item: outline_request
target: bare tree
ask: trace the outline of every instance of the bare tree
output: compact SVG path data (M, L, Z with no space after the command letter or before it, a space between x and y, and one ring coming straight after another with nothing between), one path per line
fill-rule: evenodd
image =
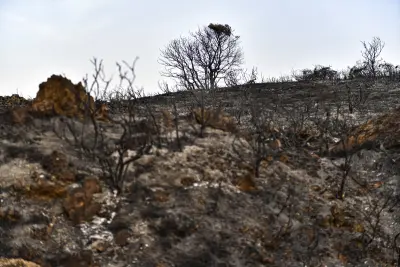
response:
M279 139L280 135L279 128L280 128L277 124L277 112L278 107L274 108L266 104L256 100L254 97L248 97L247 102L250 102L250 106L248 111L250 116L249 121L249 126L243 134L242 134L249 145L251 156L247 155L248 159L246 161L243 151L239 148L244 145L238 135L236 135L232 143L232 147L236 154L245 162L251 162L251 165L254 171L254 175L258 178L261 164L263 160L269 159L273 160L279 157L282 149L281 142ZM272 105L279 105L279 103L275 103ZM240 144L240 146L236 145Z
M378 63L379 59L378 59L385 45L385 43L378 37L373 37L372 41L369 44L364 41L361 42L363 46L364 50L361 53L364 59L364 63L369 75L374 79L376 78L377 74Z
M179 150L180 151L182 151L182 147L181 140L179 133L179 112L178 112L176 96L172 99L171 103L173 110L172 112L174 117L173 120L175 131L176 143ZM169 94L179 92L175 90L176 91L171 90L168 84L164 80L163 82L159 82L159 87L163 93L167 95Z
M243 53L239 43L239 36L233 35L233 31L229 25L211 24L209 26L198 29L195 33L190 33L190 37L183 37L176 39L169 43L161 53L159 63L164 66L165 70L161 74L165 77L171 78L177 81L179 85L188 90L203 89L215 89L220 81L224 82L224 78L243 64Z
M88 94L93 96L97 101L102 98L111 102L111 99L116 97L120 105L126 105L126 112L117 116L110 116L110 123L97 121L94 112L89 109L89 104L85 103L85 115L83 121L80 122L73 118L61 118L54 123L53 128L54 133L73 147L78 149L80 156L88 158L100 166L102 173L102 177L115 189L121 194L124 185L125 179L129 173L129 166L144 155L148 153L154 145L161 146L160 126L150 106L146 102L142 106L144 110L143 116L140 116L140 106L137 101L143 97L143 93L134 86L134 82L136 78L135 71L136 58L131 65L125 61L117 64L119 79L116 91L108 90L112 79L106 79L103 63L95 58L92 61L95 71L92 77L92 83L88 82L88 76L82 80ZM113 128L119 130L117 135L111 134ZM128 153L133 150L133 154Z

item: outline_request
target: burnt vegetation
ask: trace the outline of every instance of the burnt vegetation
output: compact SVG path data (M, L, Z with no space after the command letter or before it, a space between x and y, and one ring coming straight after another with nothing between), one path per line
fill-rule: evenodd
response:
M7 139L6 132L21 133L32 131L39 135L48 130L64 145L64 152L82 163L80 167L64 164L51 177L63 174L63 180L79 181L83 186L69 190L59 183L51 184L52 194L63 200L64 214L74 225L92 220L94 216L103 216L111 220L103 225L115 235L110 244L88 241L79 247L79 254L89 242L97 244L86 261L93 265L94 258L104 264L110 257L125 262L136 262L141 266L260 266L393 266L400 266L400 244L399 207L400 197L398 140L400 136L399 112L396 100L400 90L400 67L380 59L385 43L375 36L371 42L362 42L361 60L346 70L335 70L330 66L316 65L312 68L295 71L290 75L265 79L254 66L250 71L243 68L244 55L240 45L240 38L229 25L210 24L184 37L173 40L161 50L159 62L164 68L161 74L169 80L159 83L160 95L147 95L135 85L135 61L116 63L117 79L107 77L102 60L93 59L94 73L84 78L81 84L71 88L84 88L85 95L75 90L71 97L80 101L79 108L69 108L75 113L63 113L65 101L61 99L42 115L42 102L36 102L24 113L31 121L3 123L2 136ZM120 203L104 212L92 196L104 191L114 192ZM64 253L62 257L47 258L42 255L23 255L19 257L43 264L68 261ZM7 230L18 221L19 212L1 209L0 220L10 221ZM35 157L29 158L31 165L46 159L34 149ZM96 176L78 180L76 168ZM1 145L13 158L28 152L11 153L8 144ZM53 231L48 230L45 241L51 247ZM24 136L22 142L38 143L37 138ZM12 245L6 245L0 250L11 255ZM56 165L63 156L53 152L50 157L56 158ZM147 223L146 230L139 232L139 222ZM15 192L27 192L23 184Z

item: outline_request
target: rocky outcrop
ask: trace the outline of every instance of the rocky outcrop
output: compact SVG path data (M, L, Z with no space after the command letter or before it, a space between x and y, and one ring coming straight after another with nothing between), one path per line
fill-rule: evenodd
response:
M98 180L96 177L87 177L84 181L82 186L71 189L64 200L63 207L69 218L73 222L77 224L91 219L95 215L100 211L101 207L100 203L92 202L93 194L99 193L102 191Z
M351 131L346 139L340 141L331 147L329 151L331 155L338 155L347 152L353 152L359 149L382 145L386 148L394 147L400 144L400 109L398 108L368 121L362 124Z
M6 108L4 120L9 121L14 124L23 124L27 122L33 117L39 117L39 118L55 116L64 116L72 118L83 118L86 114L93 115L96 120L105 121L109 121L108 108L107 104L96 105L93 98L85 89L81 82L73 85L72 81L64 77L56 75L53 75L44 82L39 85L39 90L35 98L31 102L18 95L13 95L9 97L4 97L0 96L0 105Z
M107 107L102 106L97 109L93 98L85 89L81 82L77 84L73 84L72 81L64 77L57 75L52 75L47 81L40 84L39 89L35 98L32 102L31 110L37 114L50 116L57 115L82 118L86 114L95 114L95 117L100 120L108 120L107 111Z
M69 219L74 223L77 224L81 223L85 221L90 221L94 215L96 215L100 210L102 206L98 203L92 203L92 197L87 191L86 187L78 187L73 189L69 192L68 192L67 196L64 201L63 205L64 209L67 214Z
M41 266L45 267L58 266L96 266L91 252L79 247L82 238L70 229L75 229L77 223L84 223L91 222L93 216L98 214L103 205L108 198L107 194L103 195L99 177L80 172L74 167L69 156L57 151L47 155L43 154L41 161L28 166L23 164L22 168L28 168L25 172L10 178L6 185L1 185L0 200L0 232L2 236L0 244L0 254L11 259L0 258L0 266ZM0 180L4 183L5 172L3 169ZM65 240L65 245L57 246L59 240ZM73 254L69 252L72 247L76 248ZM110 245L112 241L106 241L104 245ZM66 245L70 247L63 250Z
M86 109L88 109L93 112L95 109L94 99L88 94L83 86L80 82L75 85L68 79L64 77L56 75L52 75L47 81L40 84L36 97L32 103L32 110L48 115L64 115L70 117L82 117Z
M101 205L93 201L93 195L102 192L101 186L98 177L94 176L83 176L81 182L77 181L77 171L69 161L66 155L55 150L51 154L43 157L42 165L43 169L46 173L33 172L31 176L32 183L20 183L13 186L15 190L26 198L33 199L37 201L53 201L56 199L63 199L63 208L68 218L75 223L81 223L90 219L100 211ZM71 188L74 182L75 186Z

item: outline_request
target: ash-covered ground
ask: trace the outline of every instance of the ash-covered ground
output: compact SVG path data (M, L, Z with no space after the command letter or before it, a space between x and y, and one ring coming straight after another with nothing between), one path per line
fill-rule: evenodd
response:
M181 150L176 147L176 128L162 123L162 146L150 143L149 149L129 166L122 189L118 193L104 177L99 162L83 155L80 148L57 135L60 131L61 118L37 118L24 125L11 125L2 120L0 151L0 256L6 258L19 258L45 266L277 266L398 266L400 249L400 181L399 154L397 130L371 147L362 147L349 155L342 156L320 153L321 135L314 126L324 121L328 110L334 120L327 121L331 128L324 136L331 148L343 137L337 129L331 129L346 122L346 126L351 129L384 113L396 115L400 90L400 85L393 83L379 83L369 87L359 81L334 85L289 83L253 85L250 89L234 88L221 90L210 95L207 103L218 105L238 123L236 131L206 127L202 138L198 135L199 125L187 116L196 93L178 93L144 99L142 111L149 108L156 113L162 110L173 112L173 103L177 105ZM260 161L258 175L254 173L255 145L248 132L254 120L250 109L256 105L265 113L263 118L274 123L281 146L268 148L271 153ZM89 178L96 179L101 189L91 192L90 199L69 193L78 188L86 188L85 183ZM123 129L110 122L99 124L111 143L118 141ZM300 141L285 132L302 119L308 132ZM132 146L123 156L125 161L138 154ZM343 197L338 195L338 190L347 170ZM115 109L113 117L128 116ZM73 221L76 216L85 218L84 222ZM86 138L93 137L88 126ZM339 107L346 112L335 113Z

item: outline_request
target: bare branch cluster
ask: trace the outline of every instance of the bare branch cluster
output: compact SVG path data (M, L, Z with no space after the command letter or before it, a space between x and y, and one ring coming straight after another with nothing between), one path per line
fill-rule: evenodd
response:
M137 160L150 151L153 145L160 145L160 127L153 110L148 105L144 105L144 111L140 110L137 104L137 99L144 96L141 90L135 87L134 82L136 77L135 72L135 68L136 58L131 65L124 61L117 64L119 79L117 86L113 91L109 89L112 79L107 79L105 75L103 62L93 58L92 62L95 68L95 72L92 77L92 81L90 84L87 76L84 80L84 86L88 89L88 93L93 95L96 100L109 102L113 101L124 106L125 112L121 113L117 116L110 116L110 123L100 122L96 120L94 113L87 110L83 121L79 122L74 119L65 118L61 118L54 125L54 132L61 138L80 150L81 155L93 160L100 165L104 176L111 186L121 191L126 177L130 164ZM116 128L120 130L117 138L110 137ZM128 154L130 150L136 151L133 155Z
M159 63L166 69L162 72L162 76L174 79L182 88L193 90L198 89L215 89L224 79L229 73L239 67L243 62L243 54L242 50L239 46L239 36L234 36L232 31L229 25L210 24L208 27L204 27L192 33L191 32L189 37L181 37L170 42L161 52Z

